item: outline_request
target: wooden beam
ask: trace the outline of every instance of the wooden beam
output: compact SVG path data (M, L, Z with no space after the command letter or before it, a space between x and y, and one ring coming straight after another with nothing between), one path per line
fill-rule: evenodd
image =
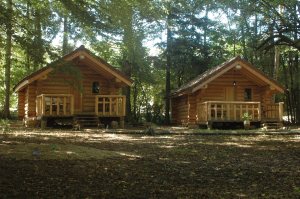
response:
M98 114L98 110L99 100L98 102L99 98L98 96L95 96L95 113L98 117L99 112Z
M66 97L63 97L63 115L66 115Z
M123 103L123 116L127 115L126 114L126 98L127 97L123 96L123 101L122 99Z
M103 104L103 108L102 115L105 115L105 97L103 97L102 100Z
M24 87L29 84L29 80L26 80L24 81L15 88L15 92L19 91L20 90Z
M284 107L283 108L284 102L280 102L279 105L279 121L282 122L283 121L283 117Z
M75 96L71 95L71 115L75 114L74 113L74 97Z
M112 98L109 98L109 113L110 117L112 114L111 109L112 111Z
M119 102L120 100L119 99L121 98L116 98L116 114L119 115Z
M61 114L60 113L60 105L59 107L60 98L58 97L56 97L57 101L56 100L56 105L57 115Z
M258 121L261 121L261 103L259 103L258 106Z
M50 97L50 115L52 115L52 97Z

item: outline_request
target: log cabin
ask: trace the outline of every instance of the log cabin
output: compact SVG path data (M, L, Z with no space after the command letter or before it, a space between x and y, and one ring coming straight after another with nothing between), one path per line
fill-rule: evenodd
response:
M205 125L210 128L215 126L217 127L237 125L243 123L243 115L248 114L251 118L252 125L260 126L263 124L282 123L283 109L283 102L274 103L274 94L285 93L285 88L276 81L267 76L261 71L239 56L208 70L172 92L171 97L172 122L175 124L186 125Z
M121 72L102 59L96 56L83 46L82 46L70 53L25 77L14 87L14 91L18 94L18 118L27 121L42 121L37 123L45 124L43 126L51 125L56 121L70 120L79 122L88 125L97 124L114 121L118 121L122 128L124 123L126 101L126 97L121 94L121 88L133 85L133 81Z

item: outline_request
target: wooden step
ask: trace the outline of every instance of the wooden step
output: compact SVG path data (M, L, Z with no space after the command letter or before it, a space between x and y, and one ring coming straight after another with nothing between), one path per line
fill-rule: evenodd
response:
M98 127L99 125L99 120L97 116L96 115L80 114L79 116L79 114L74 116L74 124L76 125L80 124L81 129L82 128L87 127Z
M283 123L281 122L266 122L262 124L262 127L266 129L279 129L283 127Z

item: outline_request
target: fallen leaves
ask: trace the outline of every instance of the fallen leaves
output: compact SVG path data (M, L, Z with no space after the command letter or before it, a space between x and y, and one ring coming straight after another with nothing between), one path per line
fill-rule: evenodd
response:
M0 192L2 197L7 198L23 197L32 198L64 197L71 198L217 198L280 198L284 197L291 198L299 198L300 188L300 140L294 136L240 136L154 136L148 137L136 135L116 135L104 134L102 135L93 135L89 137L85 135L85 139L81 139L80 135L75 135L71 139L52 137L45 140L42 135L28 139L20 135L16 138L8 138L0 143ZM42 158L36 161L29 158L16 158L14 151L25 152L24 147L32 148L37 146L41 146L41 157L46 149L50 152L61 151L71 151L79 153L87 158ZM106 156L99 158L89 158L98 151L105 152ZM4 155L10 150L10 155ZM99 141L95 142L95 136Z

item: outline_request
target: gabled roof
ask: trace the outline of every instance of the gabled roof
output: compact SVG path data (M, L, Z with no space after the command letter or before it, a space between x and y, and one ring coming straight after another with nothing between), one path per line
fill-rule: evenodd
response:
M81 46L70 53L57 60L38 70L25 77L19 82L15 85L14 90L16 92L23 88L25 86L47 74L54 70L53 67L57 64L62 61L71 61L77 58L79 59L84 58L84 60L88 60L89 63L94 66L94 68L98 71L103 71L110 74L120 81L121 82L125 83L126 85L131 86L133 82L133 81L120 71L115 68L111 65L101 58L95 55L90 51L86 49L83 45Z
M180 96L185 94L192 93L202 88L203 88L209 83L226 72L235 67L238 65L247 71L248 74L250 74L254 75L256 79L264 82L268 85L277 90L278 92L283 93L285 92L285 88L276 81L272 79L266 75L261 71L248 62L243 59L239 56L237 56L221 64L206 71L190 81L184 85L178 88L171 93L171 97L173 97Z

